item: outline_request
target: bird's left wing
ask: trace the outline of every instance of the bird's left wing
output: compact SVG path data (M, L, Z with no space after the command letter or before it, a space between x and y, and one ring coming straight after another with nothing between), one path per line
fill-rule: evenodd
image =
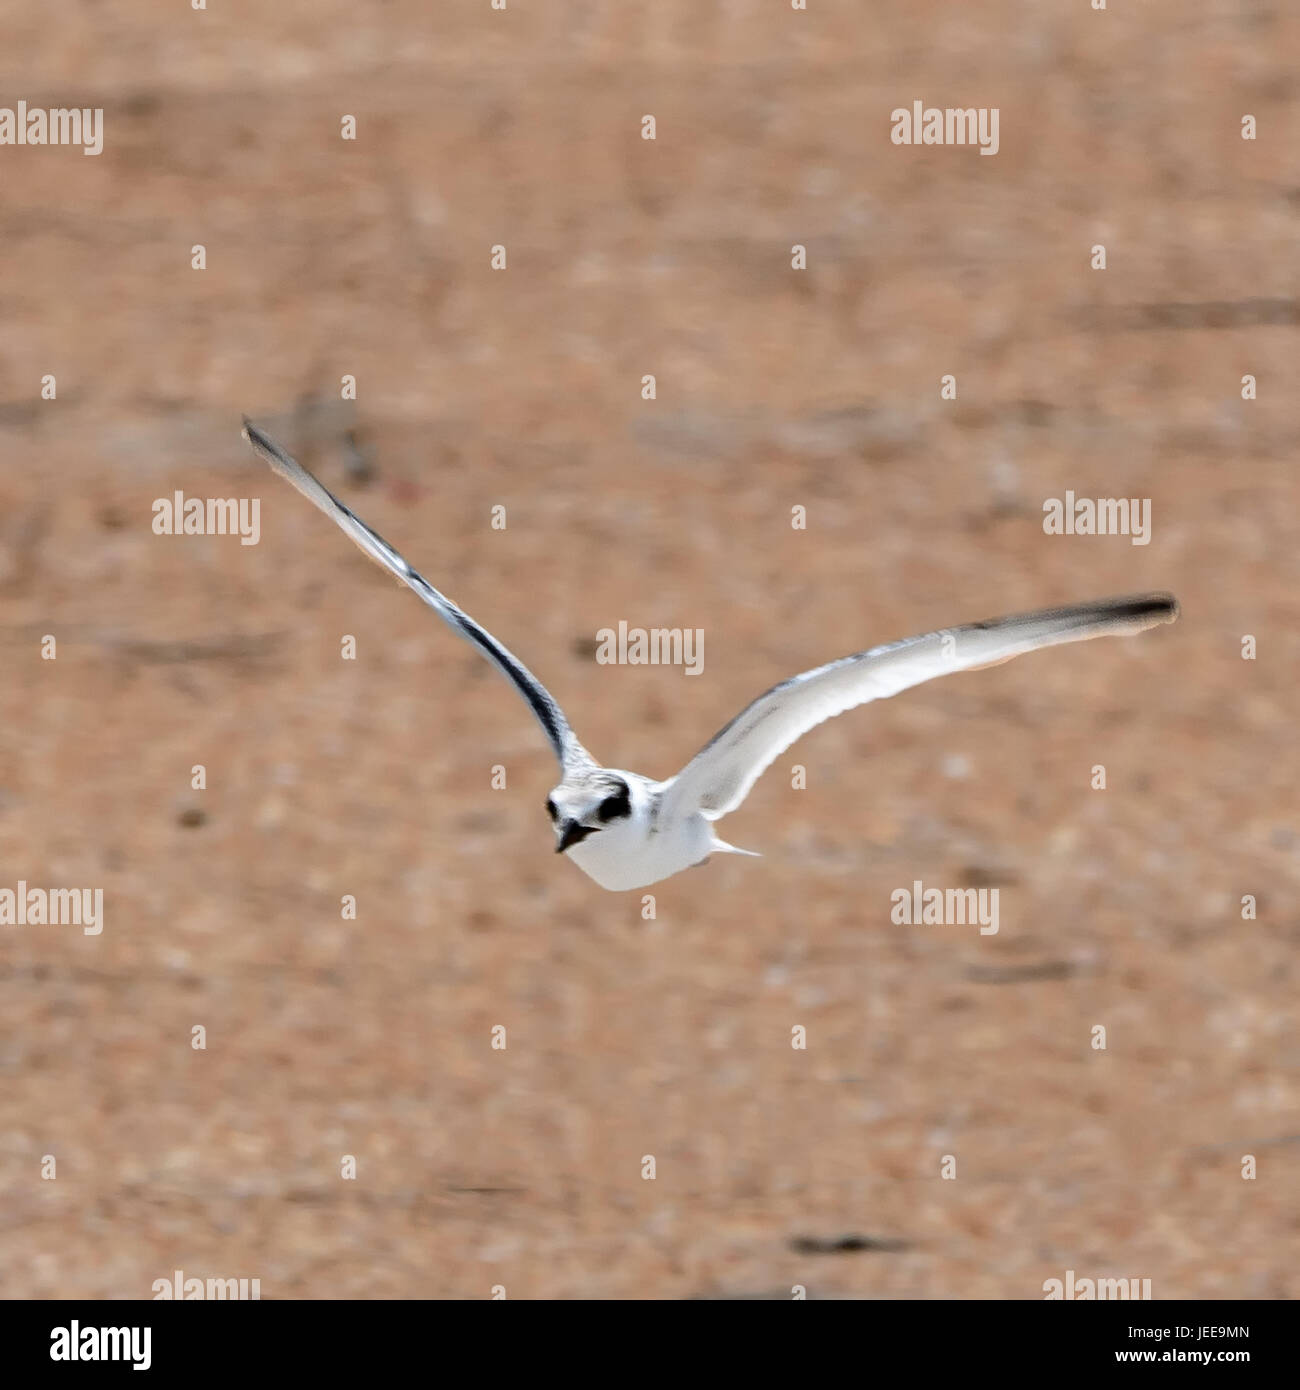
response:
M566 775L571 767L594 761L576 738L558 704L536 677L502 644L412 568L404 558L285 451L245 417L243 434L271 468L332 519L369 557L407 585L457 633L478 647L515 685L529 705L544 730Z
M697 811L714 821L740 805L762 772L804 733L826 720L869 701L886 698L918 684L949 673L996 664L1041 647L1107 635L1133 633L1177 619L1179 606L1172 596L1159 594L1099 601L982 622L918 636L858 653L801 674L768 690L725 726L665 788L660 813L670 819Z

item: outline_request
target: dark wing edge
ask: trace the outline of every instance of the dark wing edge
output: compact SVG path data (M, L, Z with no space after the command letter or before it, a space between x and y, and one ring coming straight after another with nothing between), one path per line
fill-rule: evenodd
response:
M559 705L544 686L518 658L458 606L427 581L394 548L250 420L244 416L243 435L269 466L339 525L367 555L407 585L459 635L477 647L518 689L546 734L562 769L594 762L573 733Z
M805 733L826 720L875 699L886 698L941 675L995 665L1043 647L1103 636L1134 633L1177 620L1181 609L1171 594L1156 593L1064 606L977 622L915 636L853 654L797 675L766 690L721 728L664 788L660 804L672 815L693 807L712 820L728 813L741 803L763 771ZM754 743L757 758L747 764L743 756L744 745ZM795 696L795 707L783 709L782 696Z

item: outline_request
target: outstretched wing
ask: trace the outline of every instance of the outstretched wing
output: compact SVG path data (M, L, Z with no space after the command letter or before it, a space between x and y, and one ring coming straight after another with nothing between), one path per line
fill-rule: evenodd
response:
M518 688L546 733L563 770L593 762L573 734L559 706L546 689L508 649L415 571L395 549L363 522L312 475L245 417L243 434L275 472L285 479L337 524L368 556L415 591L454 631L478 647Z
M1101 636L1133 633L1177 619L1179 606L1171 595L1147 595L1069 606L987 621L918 636L853 655L794 677L761 695L718 733L664 789L661 813L670 818L698 811L712 821L736 809L762 772L803 734L824 721L869 701L885 698L942 675L999 663L1038 648Z

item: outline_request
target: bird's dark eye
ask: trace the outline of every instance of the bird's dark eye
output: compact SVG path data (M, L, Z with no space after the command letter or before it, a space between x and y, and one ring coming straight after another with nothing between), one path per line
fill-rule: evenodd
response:
M552 799L548 798L546 802L546 809L551 820L554 821L558 813L556 805Z
M598 818L603 822L608 822L614 819L628 816L630 812L629 793L628 789L625 785L620 791L606 798L600 805L597 812Z

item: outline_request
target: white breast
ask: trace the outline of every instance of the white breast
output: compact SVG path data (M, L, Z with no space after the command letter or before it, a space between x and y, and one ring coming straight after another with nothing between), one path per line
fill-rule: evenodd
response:
M708 856L713 839L712 828L700 815L693 815L651 832L648 817L635 816L590 836L567 851L567 856L601 887L611 891L623 891L651 885L701 861Z

